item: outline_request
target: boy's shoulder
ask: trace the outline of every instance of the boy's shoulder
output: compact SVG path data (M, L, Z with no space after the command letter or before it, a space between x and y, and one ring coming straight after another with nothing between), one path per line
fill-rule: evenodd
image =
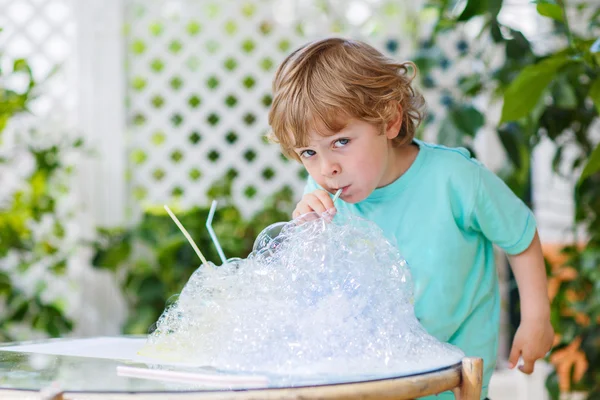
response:
M419 146L421 151L425 152L425 167L429 172L434 174L439 177L445 176L453 180L464 178L471 180L478 176L483 165L480 161L473 157L469 150L463 147L451 147L418 140L414 140Z
M448 163L454 163L460 166L462 165L481 166L482 164L475 158L473 158L469 150L463 147L450 147L443 145L419 140L415 139L414 141L418 144L420 148L434 156L433 160L429 161L438 161Z

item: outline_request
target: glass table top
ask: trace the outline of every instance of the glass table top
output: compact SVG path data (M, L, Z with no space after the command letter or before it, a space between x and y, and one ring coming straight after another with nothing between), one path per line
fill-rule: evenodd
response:
M160 364L136 355L137 351L146 340L142 337L123 337L119 338L55 339L38 342L0 344L0 389L42 390L56 383L63 391L76 392L156 392L238 390L326 385L388 379L434 372L455 367L461 360L427 371L417 371L401 374L395 373L357 376L335 375L304 377L286 377L266 374L254 375L221 371L208 367L196 367Z

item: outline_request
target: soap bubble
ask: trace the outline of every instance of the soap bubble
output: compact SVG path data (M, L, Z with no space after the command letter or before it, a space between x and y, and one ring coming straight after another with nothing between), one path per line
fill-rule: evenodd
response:
M252 253L245 259L233 259L221 266L200 267L192 275L175 304L165 310L143 351L143 355L201 366L208 366L227 371L258 372L285 378L287 384L324 379L335 375L346 381L352 377L392 376L434 370L459 362L464 355L458 348L438 341L425 331L414 315L412 284L409 267L396 247L385 238L381 229L371 222L358 217L320 217L313 213L289 222L272 224L258 236Z
M263 249L269 245L269 243L278 237L282 230L289 222L279 222L272 224L263 230L257 237L254 243L253 247L253 251L259 251Z

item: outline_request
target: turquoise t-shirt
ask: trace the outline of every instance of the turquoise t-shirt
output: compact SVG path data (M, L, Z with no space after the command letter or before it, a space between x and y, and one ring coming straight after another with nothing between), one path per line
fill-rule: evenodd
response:
M532 212L498 177L473 158L466 149L445 147L414 140L420 149L415 161L403 175L391 184L375 190L367 199L355 204L344 203L340 198L335 204L339 214L351 213L375 222L398 248L409 264L413 278L416 316L427 331L441 341L453 344L462 349L467 356L481 357L484 361L483 399L487 396L489 382L496 363L499 331L500 297L493 250L494 243L509 254L517 254L527 249L534 238L536 226ZM310 177L304 192L308 193L320 188ZM455 399L449 392L431 399Z

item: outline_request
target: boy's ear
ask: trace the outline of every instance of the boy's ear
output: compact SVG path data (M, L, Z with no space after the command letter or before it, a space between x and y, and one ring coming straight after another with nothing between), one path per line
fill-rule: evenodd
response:
M399 135L400 129L402 125L403 117L403 109L399 102L396 106L397 107L397 111L390 121L386 124L386 128L385 132L387 139L393 139Z

